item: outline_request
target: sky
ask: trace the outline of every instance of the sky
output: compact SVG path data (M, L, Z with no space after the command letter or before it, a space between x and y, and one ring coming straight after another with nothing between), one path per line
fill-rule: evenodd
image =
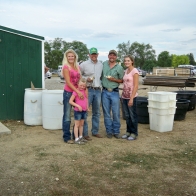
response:
M87 48L96 47L99 52L99 60L106 60L109 50L113 49L117 50L117 46L121 43L134 42L150 44L155 51L157 56L163 51L167 51L171 54L181 55L191 53L193 53L196 61L196 0L136 0L99 0L95 1L89 0L32 0L0 0L0 25L17 30L37 35L42 36L48 41L57 38L61 38L66 41L70 42L75 40L80 41L87 45Z

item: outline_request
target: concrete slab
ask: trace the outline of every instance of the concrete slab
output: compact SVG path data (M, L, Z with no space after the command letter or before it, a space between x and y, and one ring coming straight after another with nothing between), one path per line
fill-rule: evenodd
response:
M0 134L11 134L11 130L10 130L0 122Z

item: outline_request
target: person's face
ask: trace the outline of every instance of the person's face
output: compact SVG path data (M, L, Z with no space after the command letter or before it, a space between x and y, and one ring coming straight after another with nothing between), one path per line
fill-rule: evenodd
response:
M99 54L94 53L93 54L89 54L90 59L93 61L97 61L98 55Z
M86 84L82 82L79 82L78 86L79 90L83 90L86 89Z
M127 56L124 60L124 63L126 67L129 67L133 65L133 61L129 58Z
M109 62L114 63L112 62L116 62L117 56L114 54L112 53L108 55L109 61Z
M75 60L75 55L72 53L67 53L67 59L70 64L73 64Z

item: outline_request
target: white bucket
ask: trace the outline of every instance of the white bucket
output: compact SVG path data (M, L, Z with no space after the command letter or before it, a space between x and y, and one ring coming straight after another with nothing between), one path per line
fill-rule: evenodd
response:
M42 109L43 127L45 129L54 130L58 129L62 129L63 108L63 90L44 90L42 94Z
M159 115L155 113L149 113L150 126L150 130L151 130L159 132L168 132L173 130L174 114L163 115Z
M35 88L33 91L31 88L27 88L25 89L24 104L24 123L27 125L42 125L42 93L44 89L39 88Z
M158 91L156 92L148 92L148 96L149 100L161 102L175 101L176 99L176 94L178 93L170 92L162 91Z

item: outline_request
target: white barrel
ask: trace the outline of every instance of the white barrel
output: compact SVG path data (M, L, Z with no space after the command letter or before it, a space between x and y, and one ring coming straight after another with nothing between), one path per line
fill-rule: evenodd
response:
M63 108L63 90L44 90L42 94L42 109L43 127L45 129L54 130L58 129L62 129Z
M27 125L42 125L42 92L44 89L39 88L35 88L33 91L31 88L27 88L25 89L24 104L24 123Z
M148 92L148 104L149 102L148 108L150 124L150 130L152 130L160 132L165 132L172 131L173 129L174 115L176 111L176 95L177 93L162 91L158 91L156 92Z

